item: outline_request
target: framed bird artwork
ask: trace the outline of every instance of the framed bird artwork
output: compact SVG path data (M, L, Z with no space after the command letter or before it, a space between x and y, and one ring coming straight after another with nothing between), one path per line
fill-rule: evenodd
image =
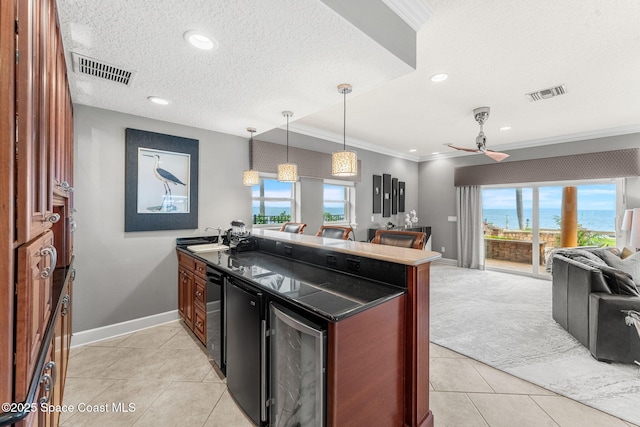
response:
M184 229L194 229L198 227L197 211L198 177L198 140L128 128L125 132L126 151L125 170L125 231L142 231Z

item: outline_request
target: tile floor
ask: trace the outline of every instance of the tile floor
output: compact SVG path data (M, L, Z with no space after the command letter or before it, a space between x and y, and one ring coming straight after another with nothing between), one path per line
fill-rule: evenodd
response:
M71 349L64 399L64 405L74 405L75 411L61 414L61 426L191 426L248 427L252 425L236 405L226 389L225 381L213 370L203 349L188 330L177 321L123 336ZM631 424L556 394L439 346L431 344L430 405L437 427L453 426L458 427L490 426L501 427L551 426L636 427ZM128 412L115 410L113 404L129 409L129 404L133 405Z

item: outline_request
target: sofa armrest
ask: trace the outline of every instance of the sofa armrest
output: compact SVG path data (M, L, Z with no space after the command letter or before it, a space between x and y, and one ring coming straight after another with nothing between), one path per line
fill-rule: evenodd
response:
M608 290L601 270L581 263L560 255L555 255L553 262L552 295L552 311L553 319L564 328L582 344L589 348L589 296L591 292L604 289Z
M640 360L640 338L635 328L626 325L623 310L633 310L640 311L640 297L599 293L591 293L589 304L589 348L592 356L598 360L632 363L636 360Z

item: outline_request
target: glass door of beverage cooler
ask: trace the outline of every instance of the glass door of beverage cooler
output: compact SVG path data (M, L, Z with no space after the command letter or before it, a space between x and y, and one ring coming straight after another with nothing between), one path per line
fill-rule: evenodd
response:
M270 308L271 335L270 342L270 388L271 392L270 409L270 426L295 426L306 427L325 426L325 362L326 330L277 304L271 303Z

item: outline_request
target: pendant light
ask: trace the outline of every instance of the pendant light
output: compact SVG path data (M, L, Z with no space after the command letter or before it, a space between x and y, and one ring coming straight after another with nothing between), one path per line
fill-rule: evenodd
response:
M253 170L253 135L256 131L256 129L252 127L247 127L246 129L251 135L249 142L249 150L250 170L243 170L243 186L249 186L258 185L260 181L259 180L259 173L257 170Z
M348 176L353 176L357 175L357 155L355 151L346 151L346 95L352 92L352 86L349 84L342 84L338 86L338 92L344 95L344 110L343 133L343 149L344 150L332 153L332 175L341 177Z
M277 169L277 177L278 181L283 182L293 182L297 181L297 165L289 162L288 149L289 151L289 118L293 116L293 112L289 111L283 111L282 114L283 116L287 117L286 144L286 163L282 164L278 164Z

